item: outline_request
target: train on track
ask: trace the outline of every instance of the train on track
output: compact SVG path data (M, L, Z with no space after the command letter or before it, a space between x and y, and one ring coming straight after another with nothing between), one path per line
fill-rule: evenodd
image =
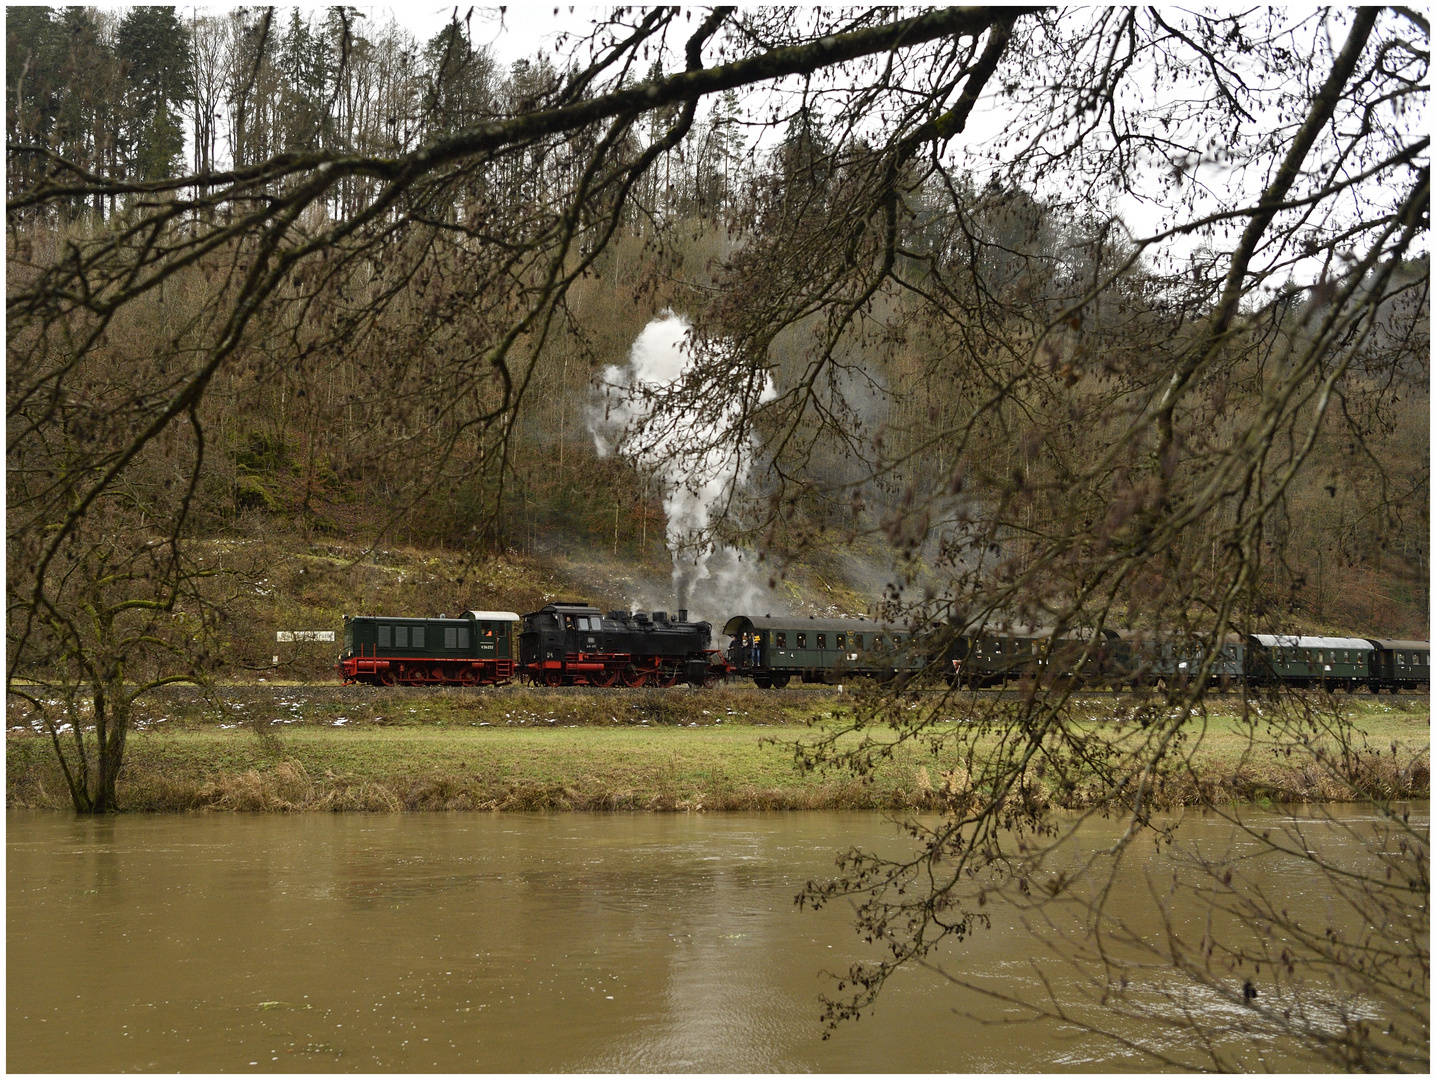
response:
M890 623L860 618L733 616L722 627L730 642L725 652L714 647L712 623L688 620L688 611L610 612L576 601L553 603L531 614L473 610L454 618L346 617L339 671L345 683L482 686L520 681L549 686L710 686L729 678L751 679L760 688L781 688L792 683L838 683L861 677L903 683L925 673L972 690L1023 683L1121 688L1180 687L1204 676L1212 686L1289 686L1378 693L1429 689L1429 642L1367 638L1229 634L1215 649L1206 639L1130 631L1058 632L1042 628L919 633Z

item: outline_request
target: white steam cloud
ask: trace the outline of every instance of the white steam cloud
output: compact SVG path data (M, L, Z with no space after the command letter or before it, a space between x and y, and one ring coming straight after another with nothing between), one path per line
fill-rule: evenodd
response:
M721 345L699 342L688 319L668 311L651 321L634 341L627 363L608 367L601 373L598 396L588 411L588 425L600 458L619 453L651 473L662 483L667 545L673 560L674 606L720 624L727 616L773 610L773 601L752 561L734 548L714 545L709 532L726 505L746 488L759 443L751 434L735 434L735 425L743 413L742 389L723 377L726 369ZM762 385L749 387L758 405L777 396L770 376L764 374Z

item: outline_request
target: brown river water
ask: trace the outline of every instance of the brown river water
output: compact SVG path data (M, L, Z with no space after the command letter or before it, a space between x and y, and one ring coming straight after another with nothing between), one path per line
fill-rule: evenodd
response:
M831 872L835 851L852 843L898 853L908 843L883 815L861 813L425 815L131 815L95 822L54 813L7 814L7 1068L12 1071L740 1071L872 1072L1147 1069L1152 1064L1110 1041L1049 1023L1013 1025L1016 1014L921 969L897 974L872 1012L823 1041L817 996L831 985L821 975L875 954L855 937L845 902L815 914L792 902L805 881ZM995 903L992 926L944 953L944 963L971 978L1016 991L1035 991L1046 951ZM1180 835L1213 846L1233 843L1232 828L1214 817L1185 820ZM1319 909L1322 899L1297 874L1265 883ZM1152 844L1143 844L1142 881L1165 872ZM1152 907L1143 886L1125 894L1135 914ZM1281 1069L1280 1049L1260 1062Z

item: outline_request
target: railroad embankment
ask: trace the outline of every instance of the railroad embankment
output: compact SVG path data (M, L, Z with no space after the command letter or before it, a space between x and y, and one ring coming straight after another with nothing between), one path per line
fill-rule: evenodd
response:
M958 758L956 738L937 749L904 742L866 776L796 768L793 746L848 715L854 698L831 688L601 691L506 688L479 690L266 685L167 689L135 718L119 788L121 805L131 811L648 810L941 809L979 779ZM1311 754L1273 740L1265 717L1241 714L1238 700L1212 698L1206 718L1191 721L1180 754L1157 779L1155 802L1168 807L1207 801L1350 801L1356 789L1336 771L1316 766ZM1341 757L1348 777L1397 798L1429 798L1429 706L1425 697L1358 695L1343 701L1356 740ZM13 697L8 704L7 807L68 809L69 801L49 736L34 729L27 703ZM1074 808L1092 804L1101 788L1095 777L1033 770L1022 796ZM1081 700L1075 714L1092 729L1139 739L1138 701L1105 693ZM933 731L954 733L992 703L992 698L916 694L904 705L910 712L938 707ZM872 728L876 739L895 740L893 728Z

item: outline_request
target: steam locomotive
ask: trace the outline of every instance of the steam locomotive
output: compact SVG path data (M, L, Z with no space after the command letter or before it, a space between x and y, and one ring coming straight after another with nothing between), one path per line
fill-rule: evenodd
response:
M518 680L549 686L710 686L727 677L750 678L761 688L782 688L795 679L805 683L839 683L859 676L901 682L923 671L941 673L949 684L975 688L1021 683L1124 687L1185 685L1205 671L1212 685L1281 685L1381 692L1429 688L1429 642L1378 639L1230 634L1215 648L1203 638L1105 629L1095 633L1037 628L991 629L917 637L910 629L878 620L734 615L722 628L731 641L725 654L712 646L712 623L688 620L688 613L602 611L582 601L553 603L524 616L502 611L469 611L456 618L423 619L346 616L339 670L344 682L380 685L496 685Z

